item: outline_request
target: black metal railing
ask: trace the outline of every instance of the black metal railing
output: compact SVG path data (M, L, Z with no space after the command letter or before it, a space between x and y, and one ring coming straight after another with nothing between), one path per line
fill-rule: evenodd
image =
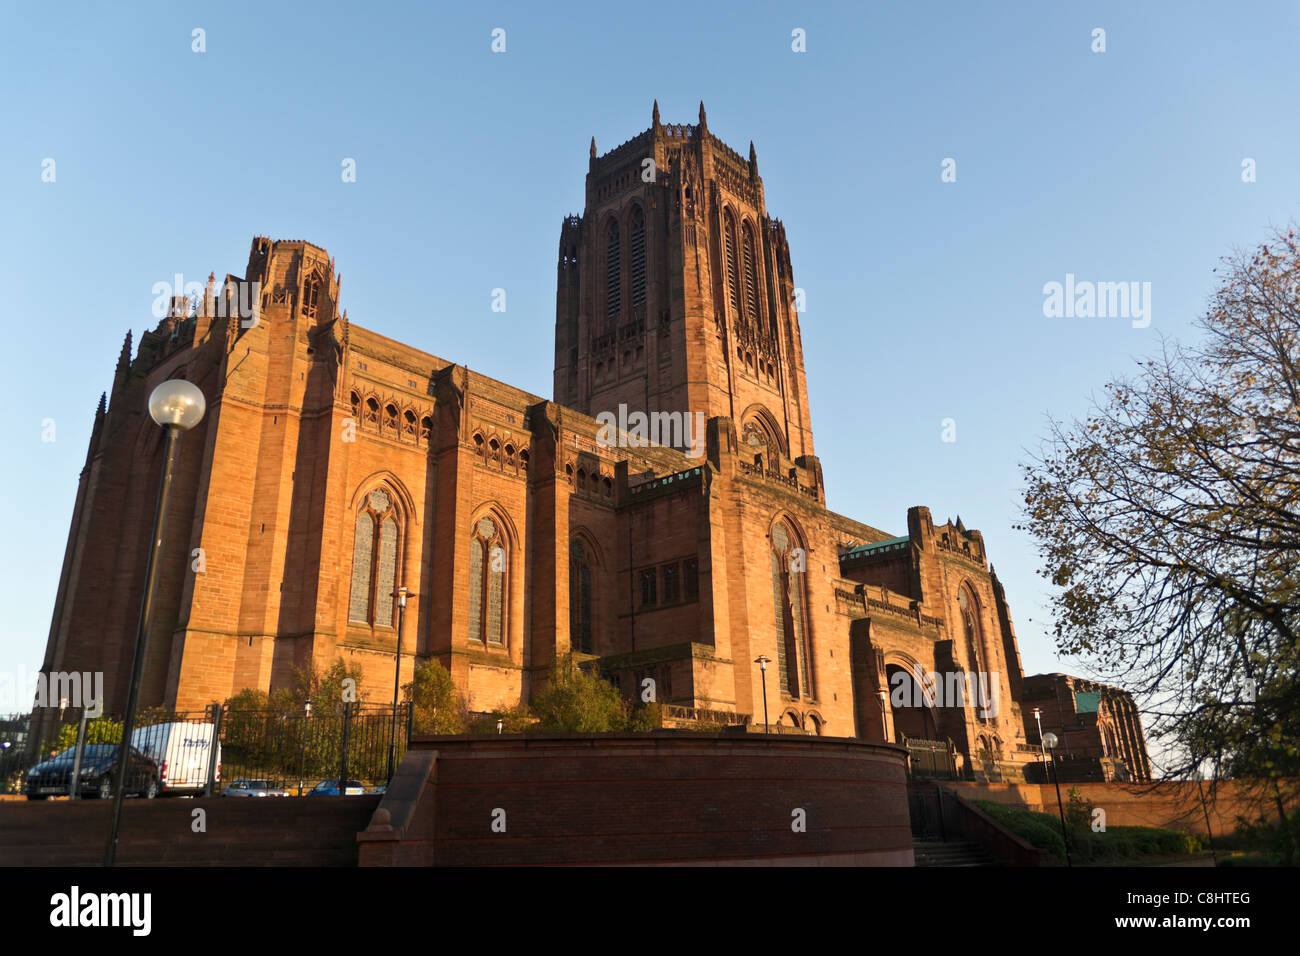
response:
M197 713L152 711L142 716L132 735L132 749L151 769L159 794L302 795L328 782L347 781L343 787L323 787L316 792L347 792L371 790L389 781L409 744L413 713L411 705L337 704L330 707L248 710L214 705ZM82 721L81 712L40 711L0 718L0 793L23 793L32 768L53 761L62 768L53 777L78 790L93 758L99 757L94 745L121 744L121 720L110 715ZM144 784L127 792L149 793L151 788Z

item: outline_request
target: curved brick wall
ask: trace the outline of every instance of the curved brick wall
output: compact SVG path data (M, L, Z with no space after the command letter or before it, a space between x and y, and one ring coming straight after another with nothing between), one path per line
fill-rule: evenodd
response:
M903 749L845 739L754 735L738 736L671 732L639 735L416 737L370 827L361 837L361 865L429 864L451 866L589 864L913 865ZM804 810L806 832L792 830L795 809ZM505 832L493 832L492 825L498 809L504 811Z

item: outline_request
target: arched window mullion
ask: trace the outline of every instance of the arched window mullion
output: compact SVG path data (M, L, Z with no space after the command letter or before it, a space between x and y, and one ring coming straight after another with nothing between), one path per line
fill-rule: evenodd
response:
M735 226L734 219L728 211L725 215L724 228L724 238L725 248L724 253L730 310L733 317L739 317L741 308L741 300L737 256Z
M622 303L621 292L622 268L619 230L617 220L611 220L607 233L606 258L606 319L608 332L616 329L621 316Z
M640 208L635 207L631 227L631 304L634 309L644 306L646 299L646 253L644 216Z

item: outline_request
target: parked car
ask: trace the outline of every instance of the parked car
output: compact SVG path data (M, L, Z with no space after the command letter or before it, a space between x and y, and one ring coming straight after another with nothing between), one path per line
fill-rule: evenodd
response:
M28 800L39 800L58 795L70 795L75 757L75 748L70 748L33 767L25 775L24 789ZM113 775L120 745L110 744L92 744L84 746L80 771L79 795L109 799L113 794ZM124 792L151 799L158 795L160 788L159 767L155 762L132 746L128 751Z
M335 779L329 779L320 782L308 792L307 796L318 795L339 795L339 781ZM363 795L364 787L360 781L349 779L344 786L344 795Z
M229 797L286 797L290 795L287 790L272 786L269 780L262 778L239 778L234 781L223 790L222 795Z
M213 723L183 721L157 724L138 728L132 732L132 745L159 764L160 791L164 794L201 794L205 788L209 767L214 728ZM220 782L221 747L218 739L216 756L215 781Z

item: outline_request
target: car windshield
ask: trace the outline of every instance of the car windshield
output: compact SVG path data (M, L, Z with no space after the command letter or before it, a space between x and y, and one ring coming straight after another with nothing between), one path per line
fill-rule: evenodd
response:
M96 744L85 746L84 751L85 757L97 757L95 758L115 756L119 748L119 744ZM70 760L74 752L73 748L60 755L62 758L65 754Z

